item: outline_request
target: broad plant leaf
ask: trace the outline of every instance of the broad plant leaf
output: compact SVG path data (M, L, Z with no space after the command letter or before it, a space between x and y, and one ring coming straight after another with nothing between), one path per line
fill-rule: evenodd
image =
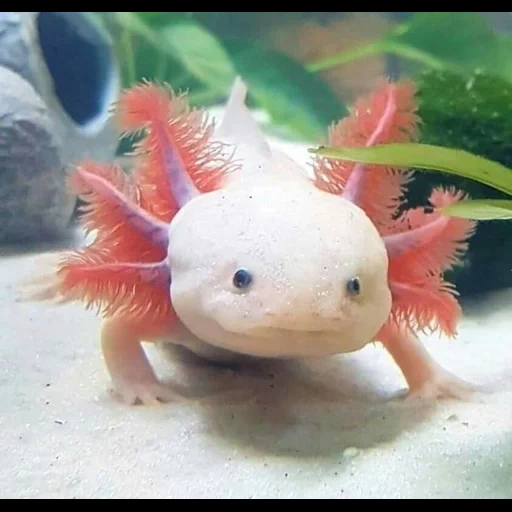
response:
M292 136L309 142L323 140L327 132L327 126L348 114L346 108L322 79L313 73L306 70L302 64L289 57L275 51L265 48L253 41L237 39L228 39L223 41L225 46L233 61L237 71L248 84L249 94L258 106L266 110L271 117L273 124L286 127Z
M445 215L456 217L461 217L480 221L493 220L508 220L512 219L512 200L488 199L476 199L474 200L464 200L446 207L442 210Z
M152 53L143 64L145 67L154 65L155 72L162 64L162 59L166 58L168 67L177 66L179 81L183 80L183 68L192 77L211 88L215 93L224 92L234 78L235 72L229 57L216 37L184 13L167 13L174 15L168 17L168 23L164 26L152 25L147 19L151 13L119 12L114 14L117 23L127 31L136 36L145 44L152 48ZM181 87L181 83L177 84L171 81L173 87ZM141 63L135 62L136 68ZM153 78L152 74L145 78Z
M153 27L163 27L168 25L173 22L185 19L189 19L193 17L193 12L134 12L134 14L142 20L149 25Z
M354 147L331 148L325 147L310 150L311 152L323 157L346 160L350 161L405 168L426 169L464 177L481 183L506 193L512 196L512 170L498 163L462 150L426 144L414 143L394 143L378 145L366 148Z
M186 19L178 22L173 22L160 31L160 35L168 46L168 50L173 56L191 75L217 92L224 93L230 88L236 75L236 70L229 54L217 37L197 22L191 19Z
M466 76L449 71L428 70L414 77L418 88L416 99L419 108L417 112L421 120L421 143L455 148L466 151L497 162L512 169L512 83L495 76L480 72L476 72ZM418 173L416 179L408 185L407 200L411 207L422 205L427 201L433 186L454 187L466 191L472 199L508 199L507 194L473 180L442 173L427 172ZM506 229L506 227L494 226L486 229Z
M222 40L207 29L189 13L154 13L122 12L113 14L113 18L124 31L122 42L128 86L142 78L168 81L176 89L188 89L190 94L190 100L194 105L208 107L226 99L236 76L240 75L249 85L249 102L254 106L263 109L269 114L273 127L294 138L313 142L323 140L329 124L347 114L346 109L334 93L321 78L306 70L302 64L286 56L265 48L250 40ZM137 39L133 41L126 37L126 31Z
M466 71L473 72L475 68L512 79L512 68L509 55L512 50L512 38L505 36L494 31L489 21L476 12L419 12L410 21L398 27L387 40L424 52L439 61L441 66L451 67Z

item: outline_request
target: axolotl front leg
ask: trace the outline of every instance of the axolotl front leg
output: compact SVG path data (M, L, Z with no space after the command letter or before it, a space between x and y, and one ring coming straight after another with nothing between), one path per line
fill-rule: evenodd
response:
M427 399L449 397L467 400L476 390L473 386L447 371L434 361L413 330L413 324L421 330L432 327L450 337L456 336L456 325L461 313L461 309L455 295L448 284L444 282L443 273L460 261L461 254L467 246L465 241L473 233L474 224L464 219L446 217L437 213L426 213L419 208L406 213L409 228L384 237L389 257L389 283L393 298L393 312L394 320L390 320L381 330L380 339L403 372L411 391L411 395ZM435 190L429 200L436 209L456 200L460 196L450 191Z
M181 322L178 318L174 318L173 322L165 325L136 321L128 321L124 318L111 318L104 320L101 330L101 344L104 361L111 379L114 393L127 405L153 405L180 400L184 395L159 380L148 358L143 344L159 346L172 344L182 346L190 352L205 361L226 364L240 361L240 355L215 347L204 342L192 334Z
M381 331L379 338L403 374L409 388L408 398L415 399L434 400L438 398L453 398L463 400L468 400L472 398L476 390L474 386L448 371L435 361L415 334L406 327L399 328L388 323Z
M166 334L163 329L157 330L141 323L130 323L121 318L111 318L104 321L101 331L101 343L104 360L112 381L114 390L124 403L131 405L139 403L148 405L171 401L176 395L171 389L159 381L150 363L142 345L143 342L164 338Z

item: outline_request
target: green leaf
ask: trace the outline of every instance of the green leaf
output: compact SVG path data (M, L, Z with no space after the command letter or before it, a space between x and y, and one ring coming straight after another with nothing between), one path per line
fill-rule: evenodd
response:
M121 31L116 45L122 53L121 61L125 71L125 83L127 87L142 79L156 80L169 82L174 89L189 90L201 89L201 96L205 102L200 106L209 106L223 96L234 79L235 73L228 56L216 38L191 18L193 13L183 12L162 13L166 24L156 13L117 12L109 13L109 17Z
M171 84L175 90L186 90L190 89L194 90L202 86L202 83L197 80L185 69L181 63L172 59L166 54L162 52L155 52L153 45L149 44L145 41L138 41L133 45L135 50L134 55L135 61L134 65L135 69L135 79L126 85L130 87L135 83L139 82L144 79L160 82L166 82Z
M479 12L418 12L411 19L392 30L381 40L349 50L310 65L309 69L320 71L360 58L381 53L389 53L420 62L431 68L450 70L464 73L473 72L477 68L512 81L512 63L510 56L512 49L512 38L508 35L496 33L491 25Z
M148 55L144 67L152 66L155 72L162 67L163 62L167 68L174 66L185 70L191 76L219 92L224 92L234 78L235 72L228 55L215 36L189 17L183 17L183 13L176 13L182 16L172 16L164 27L155 27L147 22L146 17L134 12L115 12L115 18L119 26L140 38L147 45L153 48L153 55ZM172 82L173 87L178 88L183 85ZM167 61L162 61L164 56ZM152 77L153 73L148 77Z
M346 115L347 110L334 93L321 78L306 70L302 64L280 53L265 48L252 41L236 39L228 39L223 42L233 61L238 72L248 84L249 94L255 101L257 105L265 109L271 117L274 124L286 127L293 136L309 142L323 140L328 125Z
M178 20L187 19L193 16L193 12L134 12L132 13L149 25L153 27L163 27L169 24Z
M311 152L324 157L366 163L396 167L426 169L464 177L481 183L506 193L512 195L512 170L498 163L465 151L439 146L415 143L395 143L378 145L366 148L331 148L323 147L311 150Z
M134 12L113 12L109 14L109 18L115 21L118 26L136 35L142 39L152 44L157 48L160 42L161 42L157 32L144 18L139 16Z
M468 71L472 71L476 68L501 73L505 71L510 78L511 68L509 62L508 54L512 48L510 36L503 37L498 35L488 21L480 13L472 12L419 12L410 21L393 31L389 40L427 53L446 65L450 65Z
M176 89L189 88L191 102L200 106L208 107L226 98L238 74L248 83L250 100L254 105L263 109L270 115L274 129L279 129L296 139L318 141L324 138L328 125L346 115L347 110L334 93L321 78L306 70L302 64L286 56L260 46L255 42L247 40L225 40L219 39L191 16L176 19L176 13L167 13L173 19L162 28L159 13L114 12L113 18L123 30L120 41L125 63L125 74L132 83L143 78L168 81ZM130 38L136 36L135 42Z
M495 76L484 73L476 72L467 77L461 74L445 71L428 70L416 76L415 81L418 87L416 98L418 109L417 113L421 119L421 142L425 144L438 145L467 151L497 162L512 169L512 83ZM415 206L425 204L433 186L454 187L464 190L474 199L507 199L506 194L470 179L428 171L417 174L417 178L409 184L407 193L408 205Z
M459 217L481 221L492 220L508 220L512 219L512 200L486 199L478 199L476 200L464 200L453 204L443 208L443 213L448 216Z
M236 70L231 60L230 56L221 43L214 35L194 20L184 20L172 23L159 32L167 47L167 51L187 69L189 73L203 83L221 93L225 93L231 86L236 75Z

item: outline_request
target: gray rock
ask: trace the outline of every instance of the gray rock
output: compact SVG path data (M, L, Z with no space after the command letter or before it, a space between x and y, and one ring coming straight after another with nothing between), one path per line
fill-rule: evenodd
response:
M0 64L18 73L29 82L41 96L54 121L56 131L63 141L62 160L65 165L84 158L109 161L114 157L118 143L118 135L109 114L111 103L117 99L120 88L118 68L109 34L95 20L88 12L0 12Z
M0 67L0 242L21 242L52 239L66 232L76 201L66 190L65 171L61 158L62 141L56 132L54 120L42 99L31 85L19 75L4 67Z

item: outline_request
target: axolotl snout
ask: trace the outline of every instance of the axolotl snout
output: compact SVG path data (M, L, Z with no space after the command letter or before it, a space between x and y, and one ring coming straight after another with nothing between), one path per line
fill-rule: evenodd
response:
M205 112L190 110L184 96L169 95L163 88L146 83L126 91L118 106L119 121L124 131L147 131L138 148L138 163L133 177L127 177L119 168L90 162L81 163L71 177L72 186L86 203L83 219L86 230L96 233L92 245L65 254L50 277L37 281L39 298L83 301L102 310L104 318L101 337L104 358L116 390L126 403L166 401L173 394L158 381L142 348L142 342L181 344L199 355L219 360L237 355L272 358L297 358L353 352L376 340L382 342L403 372L411 391L426 396L466 396L471 387L436 364L413 332L431 327L453 336L460 307L441 275L459 260L474 227L468 220L443 218L435 209L462 196L455 191L434 190L431 199L432 211L412 210L395 216L409 174L337 162L315 161L313 177L281 151L271 148L245 104L246 86L237 78L222 122L216 129L206 121ZM385 139L399 140L415 131L408 87L387 83L355 109L355 113L330 132L330 144L374 144Z

